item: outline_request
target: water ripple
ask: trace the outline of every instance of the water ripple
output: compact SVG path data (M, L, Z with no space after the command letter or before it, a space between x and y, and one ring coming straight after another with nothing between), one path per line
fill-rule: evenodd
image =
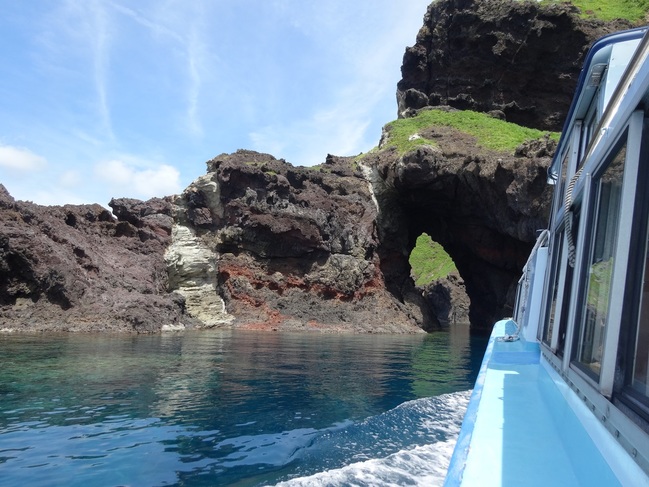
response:
M413 468L435 449L445 449L456 433L465 394L477 372L468 335L461 338L448 333L428 336L335 336L209 331L166 336L28 335L0 336L0 392L0 476L3 485L54 486L176 485L186 487L240 485L271 485L281 480L306 485L334 485L339 478L361 483L370 470L382 470L383 479L404 479L399 470L410 462Z

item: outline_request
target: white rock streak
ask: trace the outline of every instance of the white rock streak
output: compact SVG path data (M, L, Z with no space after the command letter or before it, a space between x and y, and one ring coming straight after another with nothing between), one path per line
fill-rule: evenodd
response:
M168 268L170 288L184 296L186 300L186 307L189 315L203 322L204 326L209 327L230 323L234 318L226 312L224 301L216 292L216 266L214 253L206 246L200 240L191 229L186 226L175 224L172 230L172 242L165 253L165 258Z

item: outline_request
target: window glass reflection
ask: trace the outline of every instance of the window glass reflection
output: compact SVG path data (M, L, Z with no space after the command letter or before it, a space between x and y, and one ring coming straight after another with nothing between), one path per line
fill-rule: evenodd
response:
M588 268L588 279L585 297L585 310L580 329L576 359L591 376L599 378L610 299L615 250L617 241L622 185L626 149L624 145L609 165L599 180L594 232L591 249L591 257Z
M645 264L644 281L642 289L642 293L639 324L637 330L631 386L634 390L646 396L649 396L649 377L648 373L649 363L649 264L649 257L645 255Z

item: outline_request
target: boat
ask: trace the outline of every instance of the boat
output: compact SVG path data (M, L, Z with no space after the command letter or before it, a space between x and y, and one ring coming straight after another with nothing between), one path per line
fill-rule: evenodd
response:
M448 468L444 486L553 486L566 485L613 486L649 486L649 29L645 27L610 34L596 41L587 54L548 175L548 183L554 186L548 227L540 231L519 282L512 317L495 323Z

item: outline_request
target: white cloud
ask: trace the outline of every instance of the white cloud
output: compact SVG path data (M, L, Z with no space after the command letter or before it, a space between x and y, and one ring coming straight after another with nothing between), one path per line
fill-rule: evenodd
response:
M57 183L56 178L51 178L47 173L38 173L36 174L30 174L29 177L13 178L3 178L2 183L14 199L25 201L30 201L40 205L88 204L98 202L90 196L80 194L76 187L71 189L65 187Z
M110 139L114 139L113 125L111 109L111 92L109 82L112 68L111 63L111 51L117 27L113 23L104 1L98 0L79 2L72 0L66 0L55 4L54 8L43 17L44 21L40 27L39 40L45 51L38 54L47 66L47 73L54 76L54 81L61 77L63 72L68 74L63 78L78 90L77 97L92 108L95 122L99 122L97 128ZM88 98L86 90L93 90L93 99ZM69 96L68 93L61 92L63 96Z
M109 46L111 41L107 25L107 16L102 8L96 8L92 13L92 31L94 35L91 40L92 46L95 84L98 100L99 110L104 127L110 136L114 138L112 129L111 112L108 97L107 82L108 72L110 68Z
M128 158L124 158L128 160L115 159L100 163L95 166L95 175L114 190L120 191L116 196L126 196L147 199L155 196L159 197L179 193L181 188L179 171L174 167L166 164L156 165L148 163L145 168L141 162L134 162Z
M201 72L201 67L203 55L203 47L199 38L199 35L194 29L191 34L187 48L187 53L189 80L189 87L187 91L188 103L187 114L189 130L195 135L202 136L203 132L199 115L199 99L201 92L202 83Z
M122 14L127 16L145 28L157 35L165 37L169 37L179 42L183 42L182 38L174 29L170 28L162 23L158 22L154 19L148 17L148 15L139 10L125 6L113 1L108 1L109 5ZM163 9L167 9L166 5Z
M47 206L58 205L60 206L70 204L74 205L91 204L96 203L96 201L85 198L74 191L68 191L59 187L54 187L48 188L42 187L36 188L30 187L26 191L11 193L15 198L34 202L38 204Z
M203 168L202 162L219 153L246 147L270 153L296 164L309 165L324 161L327 153L352 156L379 143L381 125L396 117L395 89L405 45L413 45L428 0L377 0L306 2L299 0L271 0L260 2L176 0L129 2L125 0L61 0L41 9L30 9L25 2L11 2L17 12L0 17L0 28L20 26L10 19L21 19L27 30L11 45L16 59L25 60L0 80L1 88L21 96L4 99L0 117L0 179L24 196L42 203L88 201L106 202L112 197L127 196L145 198L179 193ZM47 156L47 161L28 150L1 145L27 139L31 148ZM155 164L151 161L174 161L174 166ZM128 156L143 153L145 159ZM7 151L19 152L8 158ZM95 169L96 161L106 161Z
M14 171L27 172L31 172L43 169L47 164L46 159L36 154L25 148L16 147L7 145L0 145L0 167Z
M178 91L179 95L185 99L186 105L184 128L192 137L203 137L203 126L200 118L201 98L204 74L211 69L209 65L207 49L205 43L210 39L204 31L206 26L205 21L209 17L202 2L169 1L154 7L145 4L142 10L138 10L122 5L116 1L108 0L108 4L117 12L127 17L152 34L156 39L155 48L166 54L174 52L177 47L182 53L180 57L182 63L177 66L175 75L182 79L177 83L184 91ZM173 47L169 52L170 46L165 43L168 39L172 41ZM169 56L167 62L173 62L175 56Z

